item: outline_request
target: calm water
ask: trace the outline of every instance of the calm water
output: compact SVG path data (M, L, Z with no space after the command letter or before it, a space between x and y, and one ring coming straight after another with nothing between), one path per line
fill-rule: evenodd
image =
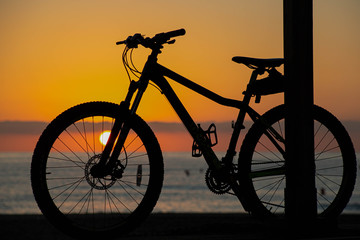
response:
M236 197L229 195L216 195L209 191L205 183L205 172L207 168L203 158L192 158L190 153L164 153L165 175L163 190L154 212L218 212L222 213L229 212L245 212ZM40 214L32 193L30 181L30 166L32 153L0 153L0 214ZM355 189L351 200L344 212L360 214L360 183L357 178Z

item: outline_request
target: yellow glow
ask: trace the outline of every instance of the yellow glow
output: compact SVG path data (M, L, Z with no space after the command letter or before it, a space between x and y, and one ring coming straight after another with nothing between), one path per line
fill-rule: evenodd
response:
M102 132L99 138L100 143L105 146L110 136L111 131L110 133L110 131L105 131L103 132Z
M166 45L159 57L159 63L211 90L227 98L240 99L252 72L245 67L232 62L231 58L236 55L263 58L283 57L283 0L266 0L250 1L246 0L170 1L165 0L113 1L102 2L93 0L81 1L52 1L44 0L30 1L21 0L17 1L0 1L0 103L1 101L0 121L12 120L25 121L49 121L69 107L88 101L107 101L119 103L125 97L129 82L121 62L122 46L116 46L114 42L122 40L135 33L141 33L149 37L157 33L182 28L186 29L186 35L178 38L174 45ZM331 111L341 120L360 120L360 112L353 105L359 101L360 80L358 74L358 67L360 63L360 31L358 25L360 21L360 0L319 0L314 2L314 62L315 102ZM216 106L206 99L175 86L175 90L196 121L230 121L236 119L236 113L230 109ZM159 92L149 87L139 108L139 116L148 121L180 121ZM283 102L283 98L269 96L253 108L261 113ZM148 51L140 47L134 52L134 61L139 70L143 67Z

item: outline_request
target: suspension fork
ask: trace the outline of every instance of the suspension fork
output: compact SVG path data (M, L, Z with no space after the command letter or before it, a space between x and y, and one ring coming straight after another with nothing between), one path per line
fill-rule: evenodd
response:
M92 174L98 176L102 175L107 174L107 171L104 172L106 165L106 169L111 170L114 166L121 152L124 143L130 130L129 124L132 120L131 119L135 113L138 107L143 94L148 84L148 80L144 81L131 81L128 92L126 96L125 100L120 103L120 110L116 118L109 137L102 154L99 162L92 172ZM138 90L130 110L130 103L136 90ZM111 155L112 149L113 151ZM97 173L94 172L97 171Z
M157 56L161 51L158 49L154 49L146 62L141 75L138 81L131 81L127 95L124 101L120 103L120 109L119 116L115 120L115 122L110 134L108 141L105 147L100 160L98 164L100 169L102 169L103 174L106 174L106 169L112 170L115 165L120 154L126 139L130 130L129 124L132 120L132 118L136 112L139 105L142 97L149 83L150 78L151 74L151 70L153 65L157 60ZM130 109L130 104L134 94L137 89L137 93L133 102ZM110 155L112 148L113 151L110 157ZM106 166L105 173L104 170L105 165ZM107 158L109 160L107 163Z
M109 160L109 163L110 167L115 163L118 158L120 154L126 139L130 130L130 124L128 124L132 122L132 117L134 116L139 105L142 97L148 85L149 81L150 80L141 81L139 80L138 84L139 84L137 93L130 110L129 109L129 104L127 109L127 113L124 119L122 119L123 126L122 126L120 134L118 133L119 136L114 148L111 156ZM132 96L126 96L131 100Z

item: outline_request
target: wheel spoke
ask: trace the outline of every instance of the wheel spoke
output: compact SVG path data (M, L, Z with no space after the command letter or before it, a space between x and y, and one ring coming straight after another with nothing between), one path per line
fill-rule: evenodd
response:
M280 148L264 129L271 129L276 132L273 136L285 136L284 128L285 106L279 106L269 111L262 116L262 121L257 121L249 131L244 140L239 159L239 173L249 177L249 180L239 183L244 185L251 192L247 196L251 197L247 200L252 212L258 214L276 213L283 214L284 210L283 204L285 201L284 193L285 183L285 161ZM340 214L350 197L355 183L356 169L356 160L351 141L342 125L335 117L325 110L318 107L314 106L314 152L316 169L315 178L317 192L318 213L323 216L330 216ZM267 123L266 127L262 126L263 122Z
M109 103L93 102L79 105L67 110L48 126L39 141L34 154L31 170L31 176L35 197L41 209L52 221L55 225L61 228L72 226L67 232L73 233L78 237L87 231L89 237L99 236L106 239L108 229L117 229L116 233L124 233L130 230L129 226L135 226L145 218L138 213L149 213L154 207L161 190L163 178L163 162L160 147L154 135L144 121L135 115L129 126L130 130L120 156L113 169L109 169L106 176L100 177L91 175L93 167L99 163L104 147L103 133L112 130L116 118L123 116L118 105Z

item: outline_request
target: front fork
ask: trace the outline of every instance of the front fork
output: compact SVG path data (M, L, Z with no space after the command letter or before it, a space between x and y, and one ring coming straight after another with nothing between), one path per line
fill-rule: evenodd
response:
M145 91L148 84L148 81L141 83L141 81L131 81L127 95L124 101L120 102L120 110L116 118L113 126L108 140L102 153L99 161L89 172L95 177L104 177L112 173L112 171L116 166L117 160L119 156L124 145L126 139L130 130L130 125L132 118L136 112L143 94ZM131 101L136 90L138 91L132 104L131 109L129 109Z

